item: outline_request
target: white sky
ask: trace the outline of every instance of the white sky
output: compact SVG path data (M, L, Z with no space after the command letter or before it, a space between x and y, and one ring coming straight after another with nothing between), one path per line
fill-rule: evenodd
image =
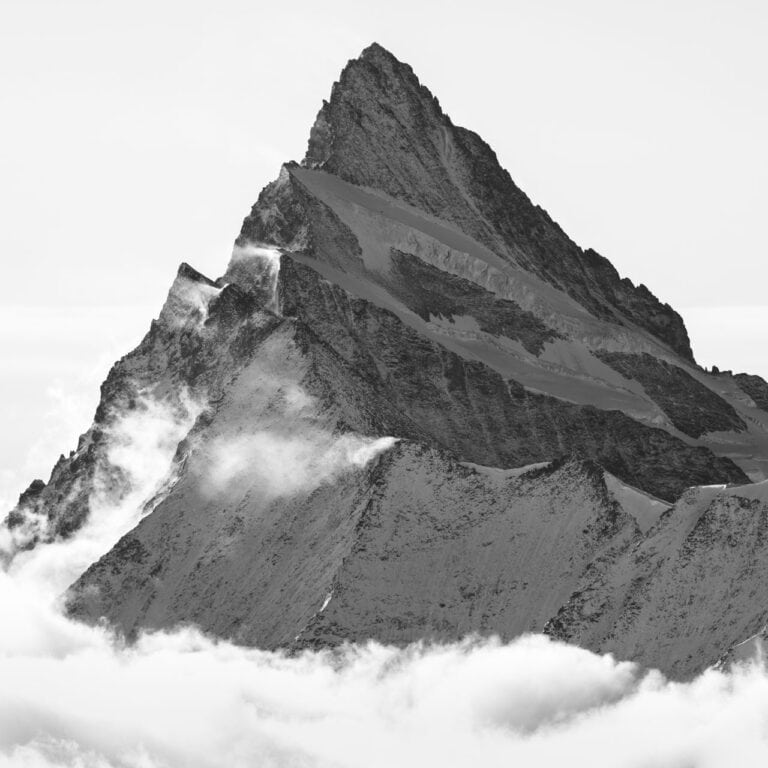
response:
M456 123L472 128L489 141L518 184L578 242L609 257L622 274L644 283L685 315L699 362L768 375L768 305L764 213L768 199L768 4L757 0L548 1L455 3L419 0L295 2L175 1L1 0L0 9L0 248L4 278L0 318L0 504L38 474L46 479L52 462L88 424L107 365L137 342L159 309L179 261L185 260L214 278L224 270L235 234L262 186L277 175L281 161L302 157L310 125L345 61L375 39L413 67Z

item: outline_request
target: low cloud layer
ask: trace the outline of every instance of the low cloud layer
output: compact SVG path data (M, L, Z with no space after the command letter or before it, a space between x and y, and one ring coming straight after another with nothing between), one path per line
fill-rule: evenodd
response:
M173 479L172 460L176 445L190 427L200 407L183 398L174 406L144 398L136 409L114 423L109 459L129 481L129 492L114 495L107 486L98 490L94 516L73 540L40 546L0 573L0 768L336 768L558 766L593 768L712 768L759 765L768 760L768 675L757 663L728 673L709 671L688 684L671 683L660 675L539 636L526 636L506 645L492 640L399 649L372 644L292 657L216 642L192 630L144 635L128 647L102 627L87 627L62 617L56 602L62 587L139 520L147 501ZM329 434L312 422L313 401L301 388L281 379L263 383L264 409L275 417L258 430L230 438L213 449L213 481L227 483L244 473L261 478L267 493L291 493L330 480L345 469L363 465L393 440ZM275 429L286 420L296 423L293 432Z
M310 653L294 658L212 642L191 631L145 636L131 649L116 645L105 631L73 624L22 592L12 578L0 574L0 607L6 628L0 641L0 762L1 768L172 768L340 766L376 768L399 766L565 766L597 768L706 767L759 765L768 758L768 677L755 667L728 674L709 672L690 684L671 684L655 673L643 675L633 666L533 635L504 646L492 641L400 650L373 644L332 653Z

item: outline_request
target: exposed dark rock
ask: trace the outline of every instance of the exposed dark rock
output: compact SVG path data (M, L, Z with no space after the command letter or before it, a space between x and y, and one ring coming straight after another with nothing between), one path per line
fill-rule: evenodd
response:
M46 488L46 483L41 479L35 479L30 484L26 490L19 496L18 505L20 506L32 503L42 492Z
M482 331L520 341L527 350L539 355L545 342L559 338L560 334L547 327L532 313L521 309L516 303L498 297L469 281L447 273L422 261L414 256L398 251L392 251L393 271L397 279L393 281L393 293L404 301L406 305L425 320L429 320L432 315L451 320L458 316L468 315L475 320Z
M516 477L464 467L441 452L402 442L367 468L309 493L263 503L254 515L258 486L246 483L228 492L225 506L200 497L196 477L189 475L169 499L84 575L69 594L71 614L92 620L104 615L129 636L140 626L167 627L179 622L193 622L216 635L266 647L313 647L371 638L401 644L421 639L449 640L477 631L509 638L529 629L539 629L569 596L590 561L612 547L625 547L637 537L636 523L608 495L599 470L580 461L566 461L544 472Z
M749 395L758 407L765 411L768 411L768 383L760 376L743 373L739 373L732 377L742 391Z
M402 323L395 315L354 297L319 277L314 270L283 256L280 275L281 306L285 315L302 319L314 333L371 382L374 388L420 429L420 437L430 435L434 444L450 450L461 459L492 466L519 466L574 452L596 460L623 480L665 499L673 499L689 486L711 482L748 482L747 476L730 460L715 456L708 448L690 446L662 430L645 426L618 411L602 411L593 407L573 405L545 395L530 393L514 381L505 381L500 375L480 362L468 361L430 341ZM420 439L411 433L397 433L383 425L384 433Z
M730 404L681 368L647 354L630 354L606 351L597 353L601 359L628 379L633 379L639 382L648 394L662 409L679 430L695 438L712 431L743 431L748 427Z
M522 265L573 296L595 315L620 323L626 318L650 331L684 357L693 360L689 340L682 318L667 305L658 301L645 286L635 287L629 279L622 279L609 261L592 250L580 250L542 208L534 205L499 164L494 151L475 133L453 125L429 90L421 85L411 68L374 43L356 60L349 61L318 116L304 164L321 168L357 185L378 189L458 226L491 248L521 261Z

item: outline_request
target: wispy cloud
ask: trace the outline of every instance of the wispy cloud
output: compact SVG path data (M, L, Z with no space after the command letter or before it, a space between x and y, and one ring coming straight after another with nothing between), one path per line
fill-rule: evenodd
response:
M42 592L58 595L72 583L84 570L138 523L148 502L157 503L164 487L168 487L174 480L173 460L179 443L188 433L203 407L184 390L176 399L157 399L151 391L142 391L131 408L114 414L106 433L106 451L96 468L89 504L90 511L84 526L75 537L55 541L15 555L10 567L11 572L17 579L35 583ZM0 548L13 549L17 543L14 539L29 533L23 528L19 531L1 530ZM30 522L43 530L48 524L48 518L40 517Z
M309 429L302 435L288 435L266 430L259 430L247 435L221 439L213 444L206 488L212 496L234 482L245 478L259 489L266 499L310 490L333 480L346 470L365 466L375 456L391 447L397 440L391 436L376 439L347 434L335 436L318 429Z

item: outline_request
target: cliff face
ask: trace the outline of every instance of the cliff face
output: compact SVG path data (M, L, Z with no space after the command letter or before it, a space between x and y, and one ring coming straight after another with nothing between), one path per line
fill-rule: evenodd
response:
M569 597L589 562L614 547L623 548L639 533L632 517L623 511L606 490L601 469L582 462L568 462L558 468L524 474L463 465L438 451L402 441L363 469L350 472L331 485L254 503L258 490L249 481L227 490L226 503L202 503L199 483L188 474L175 493L104 558L89 569L72 592L69 606L73 614L93 620L104 615L129 634L141 626L162 627L190 620L219 635L267 647L319 646L372 637L399 644L424 639L452 639L474 632L494 632L508 639L526 630L542 630L548 620Z
M454 125L442 111L437 99L421 84L411 68L374 43L346 67L321 110L311 133L304 166L322 169L356 185L376 189L453 224L488 247L572 296L593 314L619 324L635 323L651 332L686 359L693 360L689 340L681 317L667 305L663 305L643 286L636 287L628 280L622 280L609 262L592 250L581 251L540 207L534 205L499 164L494 152L477 134Z
M644 539L639 539L623 551L616 550L583 578L572 596L546 628L554 636L612 652L623 658L632 658L644 664L661 668L676 677L686 677L714 663L732 648L761 632L768 621L768 611L762 596L766 587L766 564L768 560L768 489L764 483L727 489L714 487L691 489L665 514Z
M142 628L194 623L216 635L263 646L299 648L372 638L403 644L421 638L454 639L476 631L510 638L524 631L543 631L658 666L682 677L718 659L765 618L752 597L760 591L764 504L745 502L768 474L768 385L757 377L710 375L694 364L682 319L642 286L635 287L598 254L578 247L516 187L489 147L472 132L454 126L409 67L375 44L347 66L312 128L305 161L285 164L246 217L225 274L214 282L183 264L158 318L139 347L116 364L104 384L94 423L70 457L60 459L48 483L34 482L7 519L13 546L4 556L68 535L134 494L142 506L133 528L83 574L67 596L70 614L92 622L104 616L131 636ZM162 472L136 491L140 478L120 456L124 419L139 413L164 422ZM735 491L688 489L713 484L739 486Z

